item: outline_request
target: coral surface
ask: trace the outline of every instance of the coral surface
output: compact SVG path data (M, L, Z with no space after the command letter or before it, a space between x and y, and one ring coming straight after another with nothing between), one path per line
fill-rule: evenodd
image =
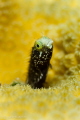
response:
M80 120L80 0L37 0L0 0L0 120L19 120L17 119L26 120ZM34 44L35 40L43 36L46 36L53 40L54 44L53 55L51 61L52 68L49 68L48 74L46 80L45 87L41 89L33 89L29 86L24 84L26 79L27 79L27 75L31 49ZM16 81L19 83L16 86Z

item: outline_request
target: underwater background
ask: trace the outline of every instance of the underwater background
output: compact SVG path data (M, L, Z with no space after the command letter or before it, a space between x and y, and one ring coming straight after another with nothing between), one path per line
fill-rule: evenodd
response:
M17 119L26 120L80 120L80 0L23 0L0 0L0 120L19 120ZM49 68L48 74L46 80L45 87L41 89L33 89L28 85L25 86L25 81L27 77L29 63L31 50L33 45L36 40L42 36L46 36L53 40L54 44L53 53L51 61L52 68ZM18 82L20 83L14 86L10 85L14 82Z

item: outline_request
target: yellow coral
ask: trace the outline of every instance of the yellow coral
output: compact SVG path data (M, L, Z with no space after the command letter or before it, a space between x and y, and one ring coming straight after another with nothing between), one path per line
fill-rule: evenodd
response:
M63 62L66 68L71 68L72 66L76 66L77 64L77 60L76 62L75 55L73 54L69 54L65 55Z
M79 63L80 63L80 42L76 45L75 54L76 58Z
M0 0L0 86L0 119L3 120L10 119L14 120L18 119L27 120L65 120L80 120L80 112L79 114L80 106L80 31L80 0L37 0L10 0ZM53 55L51 60L52 68L49 69L48 74L45 85L46 88L32 90L30 86L24 85L27 78L28 67L30 56L30 52L33 45L36 39L41 38L39 37L46 36L54 40L54 46ZM10 86L13 81L17 81L21 83L15 86ZM3 85L8 83L9 85Z

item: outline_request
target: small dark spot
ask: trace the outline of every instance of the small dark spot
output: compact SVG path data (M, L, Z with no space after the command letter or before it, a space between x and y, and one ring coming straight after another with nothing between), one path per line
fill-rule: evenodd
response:
M37 46L38 47L39 47L38 43Z

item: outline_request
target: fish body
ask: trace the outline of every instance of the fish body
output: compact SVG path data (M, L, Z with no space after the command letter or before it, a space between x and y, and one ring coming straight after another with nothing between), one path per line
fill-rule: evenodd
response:
M48 69L50 64L50 60L52 55L53 47L53 41L50 39L46 37L43 37L37 40L32 48L30 62L28 72L28 78L27 82L30 86L31 85L32 88L39 88L43 87L43 85L45 81Z

